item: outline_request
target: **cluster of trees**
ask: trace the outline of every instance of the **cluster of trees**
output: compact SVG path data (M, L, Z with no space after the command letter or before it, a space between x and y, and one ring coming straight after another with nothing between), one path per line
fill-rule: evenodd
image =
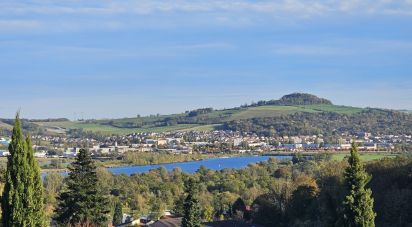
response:
M122 161L120 162L124 163L136 165L160 164L164 163L177 162L182 162L198 160L205 158L209 157L208 156L200 154L201 153L196 153L184 155L174 155L167 152L155 152L157 153L150 152L146 153L138 152L127 152L124 156Z
M28 119L23 119L19 120L19 122L20 126L26 131L28 131L38 133L42 133L42 131L38 125L29 121ZM9 125L14 125L16 124L15 119L0 119L0 122L2 122ZM3 131L2 134L5 135L11 135L12 133L12 131L4 128L1 130Z
M332 105L332 101L322 98L320 98L316 96L311 94L301 93L295 93L287 95L286 95L281 98L282 99L276 100L264 101L260 101L250 104L252 105L246 105L242 107L251 107L269 105L287 105L285 106L294 105L318 105L323 104L328 105Z
M86 150L81 150L71 167L69 176L64 178L57 174L50 174L45 177L43 190L39 168L33 157L29 139L24 138L17 119L10 148L11 153L4 178L0 178L4 183L4 190L2 198L2 218L4 226L47 226L50 220L61 226L103 226L110 222L119 223L120 214L126 212L138 217L143 214L151 214L153 219L159 218L165 209L171 209L183 217L183 226L199 226L203 222L219 219L234 219L252 222L268 226L376 226L406 226L412 224L412 177L411 173L412 157L401 157L368 163L365 167L361 162L355 144L348 159L344 161L334 161L320 157L310 160L296 157L293 161L270 159L266 162L251 164L246 168L237 170L231 169L216 171L202 167L194 174L184 173L179 168L169 172L165 169L161 168L140 174L126 175L113 175L105 169L98 169Z
M412 115L390 110L368 109L359 113L349 114L342 114L330 112L314 113L301 112L289 115L283 115L275 117L247 119L228 122L224 124L224 128L230 130L246 132L253 132L262 135L272 136L273 135L306 135L317 134L330 135L346 133L357 133L363 131L373 132L377 134L412 134Z
M95 166L89 153L84 149L80 151L75 162L71 166L69 175L65 180L64 185L60 177L53 176L46 179L46 185L47 195L45 192L39 166L37 161L34 157L30 136L24 137L21 126L19 115L17 114L12 134L12 141L9 146L10 156L8 157L7 168L1 180L4 186L1 198L2 222L3 226L8 227L39 227L48 226L51 224L50 220L47 216L47 207L45 203L46 199L54 200L55 204L59 200L58 205L50 210L56 212L54 218L57 224L64 226L101 226L106 225L109 211L108 208L108 201L98 186L98 179ZM54 197L49 194L51 191L56 193Z
M203 114L205 114L213 112L213 108L200 108L202 109L198 109L187 112L188 117L192 117L197 116Z

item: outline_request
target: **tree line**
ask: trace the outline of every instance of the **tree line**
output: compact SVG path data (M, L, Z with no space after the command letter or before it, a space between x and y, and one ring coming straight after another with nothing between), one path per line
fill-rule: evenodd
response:
M314 113L301 112L288 115L282 115L275 117L257 118L231 121L224 124L223 129L245 132L251 132L267 136L313 135L322 134L328 136L337 136L343 133L349 133L353 134L361 132L373 132L378 135L388 135L392 134L399 135L405 134L412 135L412 115L390 110L368 109L358 113L348 114L342 114L330 112Z

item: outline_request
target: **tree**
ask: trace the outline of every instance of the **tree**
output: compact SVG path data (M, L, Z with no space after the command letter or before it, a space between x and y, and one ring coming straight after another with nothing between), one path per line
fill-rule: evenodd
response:
M66 225L77 225L102 226L107 223L109 210L107 210L108 204L106 197L102 191L98 188L98 178L96 172L96 167L88 151L84 149L81 149L78 154L75 162L71 164L69 176L65 180L65 187L59 197L59 203L57 209L56 219L59 224Z
M292 223L304 223L310 220L316 220L317 212L317 208L314 203L317 195L317 187L308 184L304 184L297 187L297 189L292 193L292 197L288 208L289 218Z
M209 222L213 221L214 217L214 207L209 205L207 206L203 209L203 212L202 217L204 221Z
M113 225L118 225L122 224L123 214L122 210L122 206L121 202L117 202L115 206L115 208L113 218L113 222L112 220Z
M374 221L376 216L376 214L373 209L373 205L374 201L372 197L372 191L366 188L366 184L370 181L370 177L365 171L360 159L356 144L354 142L352 145L351 154L348 160L349 165L345 171L345 181L348 193L344 201L344 221L346 226L353 227L374 227L375 225Z
M182 227L200 227L201 225L201 211L198 199L197 198L197 190L198 192L197 186L193 179L190 179L185 182L185 191L187 195L185 200L184 203L184 216L182 222Z
M234 216L238 219L243 219L246 212L246 206L244 202L241 198L239 198L233 203L232 207L231 212L232 210L232 216Z
M24 138L21 127L21 122L17 113L12 134L12 140L9 146L10 155L8 158L4 191L3 190L2 203L3 224L5 227L26 226L47 226L44 209L44 204L43 187L40 173L40 169L38 164L34 157L30 137L30 135Z
M186 199L184 195L182 195L176 199L174 203L174 206L173 210L175 215L180 216L184 216L185 209L184 208L185 199Z

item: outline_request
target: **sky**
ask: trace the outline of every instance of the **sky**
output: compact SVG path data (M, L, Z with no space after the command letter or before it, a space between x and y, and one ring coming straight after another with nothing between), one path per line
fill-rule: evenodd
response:
M202 107L229 108L254 101L277 99L286 94L297 92L311 93L332 100L335 104L365 107L375 107L412 110L412 0L206 0L112 0L1 0L0 8L0 118L12 118L18 109L24 118L45 118L66 117L71 119L129 117L139 115L177 113Z

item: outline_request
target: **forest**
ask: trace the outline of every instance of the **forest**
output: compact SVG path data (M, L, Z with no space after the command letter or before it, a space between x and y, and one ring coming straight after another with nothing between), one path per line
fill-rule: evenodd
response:
M178 216L183 214L182 205L185 196L184 189L185 180L192 178L197 182L199 190L197 195L201 209L201 217L204 221L229 219L242 220L260 224L264 226L344 226L343 214L344 210L343 202L347 193L345 182L344 172L348 165L347 159L342 161L332 161L327 155L311 160L296 158L290 161L280 161L274 158L269 161L250 165L246 168L238 170L230 169L215 171L202 167L194 174L187 174L178 169L168 172L163 168L140 174L126 175L114 175L102 168L97 170L98 184L102 194L106 194L110 205L110 214L114 213L115 206L119 201L122 205L123 212L131 214L135 217L150 213L154 219L159 218L163 210L174 210ZM374 209L377 215L375 222L376 226L405 226L412 223L412 175L412 158L407 156L391 158L366 163L365 168L370 180L367 185L371 190L374 201ZM44 179L48 216L53 218L53 211L57 205L58 196L62 189L65 179L57 174L50 174Z
M368 109L358 113L348 114L331 113L333 112L313 113L301 112L288 115L281 115L276 117L258 118L238 120L225 123L223 129L245 132L253 132L262 135L270 136L281 135L311 135L322 134L327 136L338 135L344 133L355 134L359 132L373 132L377 135L404 134L412 134L412 115L390 110L372 109Z
M198 195L201 211L201 219L207 221L214 219L232 219L250 221L267 226L331 226L343 226L341 221L343 209L342 202L346 193L344 182L344 171L347 166L347 160L339 161L332 161L328 155L318 155L315 159L309 160L297 157L289 161L280 161L274 158L269 161L250 165L246 168L238 170L228 169L220 171L215 171L202 167L194 174L187 174L178 169L168 172L163 167L143 174L123 175L114 175L103 168L96 169L98 190L107 199L109 217L113 216L116 204L122 204L122 211L131 214L136 217L150 213L153 219L160 217L163 210L170 209L175 211L180 216L183 212L181 208L184 197L184 182L190 178L195 179L199 187ZM411 205L412 181L411 177L412 167L412 158L407 156L396 157L366 163L365 168L371 179L368 184L373 193L374 202L374 209L377 213L376 226L404 226L412 222ZM46 209L48 218L54 217L60 194L64 191L66 179L61 174L51 173L44 178L44 182ZM5 181L3 170L0 178L3 186ZM252 209L258 206L259 210Z

